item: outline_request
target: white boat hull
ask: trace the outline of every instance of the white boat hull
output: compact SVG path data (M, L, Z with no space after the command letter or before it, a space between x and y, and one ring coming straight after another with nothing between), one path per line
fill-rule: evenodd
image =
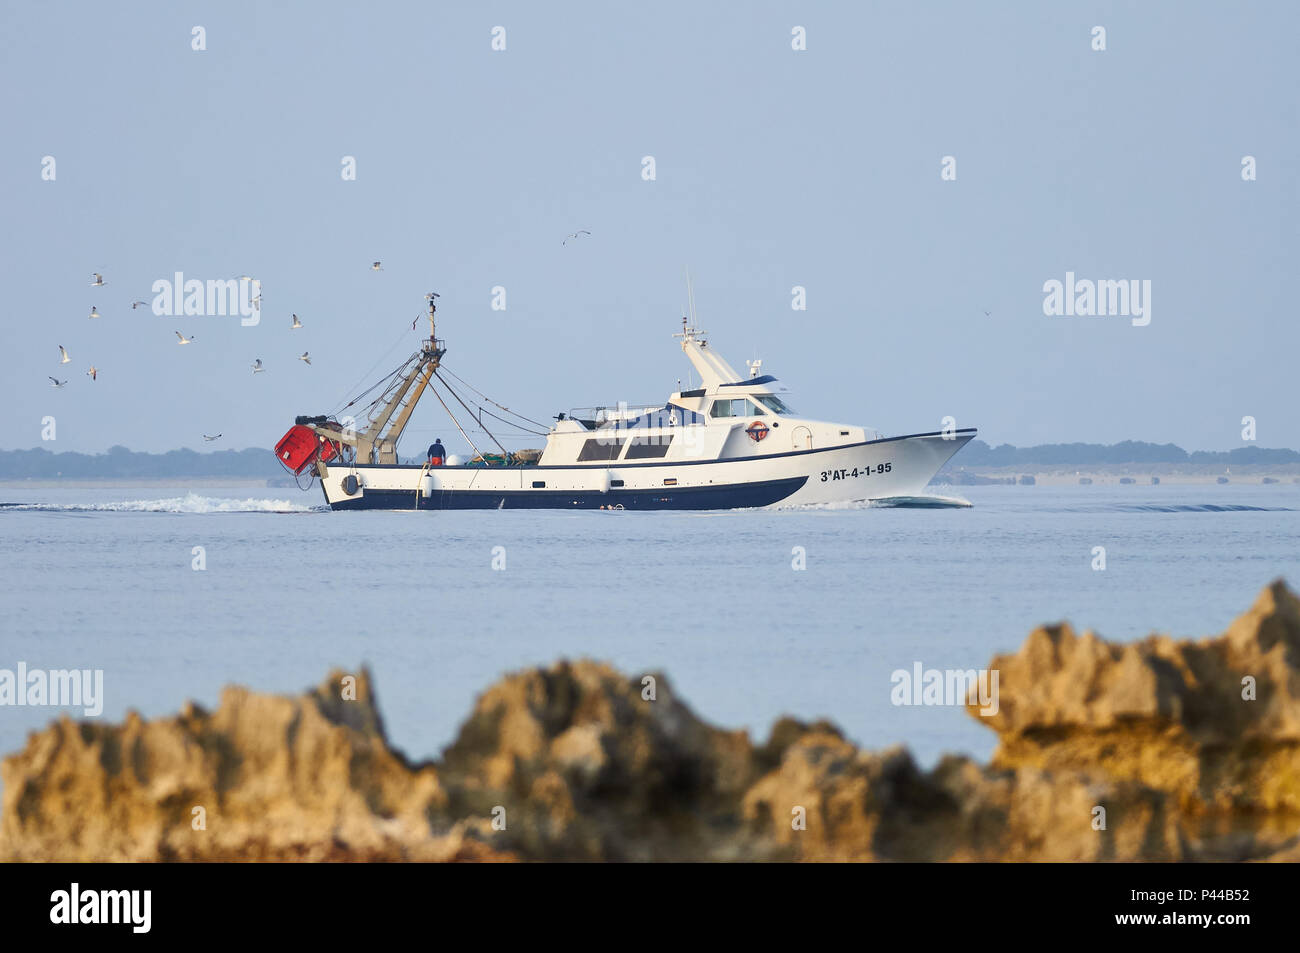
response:
M321 482L326 500L334 509L611 508L656 510L717 509L838 503L922 496L928 483L952 455L976 435L974 429L879 439L832 447L709 461L667 461L559 466L447 466L428 468L416 465L320 465Z

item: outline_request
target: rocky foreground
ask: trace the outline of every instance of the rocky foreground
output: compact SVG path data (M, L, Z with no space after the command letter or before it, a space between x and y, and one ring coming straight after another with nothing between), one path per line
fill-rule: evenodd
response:
M1300 860L1300 601L1279 580L1221 636L1193 642L1158 636L1119 646L1061 624L1034 630L1018 653L993 660L1000 677L999 713L979 719L999 733L999 745L989 766L954 756L923 772L904 749L860 751L831 724L779 720L765 745L701 721L658 675L652 701L644 681L587 660L511 675L486 690L440 762L411 763L387 745L369 674L332 673L320 687L294 699L227 688L215 712L190 705L176 717L148 722L132 714L122 725L57 721L4 762L0 860L1006 860L1071 861Z

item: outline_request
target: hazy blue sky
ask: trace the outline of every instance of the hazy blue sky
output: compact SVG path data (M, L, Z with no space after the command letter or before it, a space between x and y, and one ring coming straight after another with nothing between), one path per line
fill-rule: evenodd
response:
M5 419L0 446L74 450L203 448L200 433L224 433L220 447L270 446L298 414L333 410L371 366L393 367L418 344L410 325L428 290L439 290L447 366L505 404L539 419L576 405L664 399L689 369L672 338L685 306L684 267L693 271L699 320L734 366L760 355L804 414L901 433L935 430L947 414L995 444L1146 439L1214 450L1241 445L1241 417L1256 416L1260 445L1300 447L1296 376L1300 56L1300 4L914 3L899 4L219 3L17 4L0 8L1 185ZM263 281L262 322L254 328L228 317L160 317L128 306L177 271L204 280L251 274ZM1079 278L1151 280L1151 324L1134 328L1127 317L1045 317L1043 282ZM454 452L462 443L431 400L417 412L406 453L441 435ZM43 416L56 416L58 440L41 443ZM340 178L342 156L356 156L357 181ZM807 288L807 311L791 310L792 286ZM791 50L793 26L807 28L807 51ZM956 157L957 180L940 180L943 156ZM507 288L507 310L490 309L495 285ZM1258 181L1242 181L1245 155L1256 157ZM191 50L193 26L205 27L207 50ZM506 51L490 49L495 25L506 27ZM1092 50L1093 26L1105 26L1107 50ZM656 158L656 181L641 179L645 155ZM56 158L56 180L41 180L45 155ZM564 247L560 240L577 228L593 233Z

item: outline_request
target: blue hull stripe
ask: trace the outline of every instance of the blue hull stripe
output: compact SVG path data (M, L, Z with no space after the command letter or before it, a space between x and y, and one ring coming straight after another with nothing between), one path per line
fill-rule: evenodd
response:
M597 509L621 504L626 510L694 510L760 507L774 504L796 492L807 482L807 475L790 478L719 486L663 487L641 490L612 489L607 492L555 490L437 490L427 499L420 497L417 506L415 490L366 490L359 498L341 500L331 504L333 509L445 510L450 509Z

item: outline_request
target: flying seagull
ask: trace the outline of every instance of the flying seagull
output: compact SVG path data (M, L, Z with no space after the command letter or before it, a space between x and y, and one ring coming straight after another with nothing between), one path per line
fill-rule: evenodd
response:
M382 270L381 261L374 261L371 266L371 271L377 271Z
M102 287L106 284L103 279L103 275L99 273L94 273L92 279L91 283L93 287Z
M186 338L177 330L175 332L178 338L178 345L185 345L191 343L196 339L192 338Z
M64 347L61 345L59 345L59 349L61 354L61 358L60 363L63 364L70 363L70 358Z
M86 374L91 377L93 381L97 380L97 369L92 364Z
M222 435L220 433L214 436L210 436L203 433L203 438L205 442L212 442L218 440Z
M305 351L298 359L302 361L309 365L311 364L309 353Z
M253 374L264 372L265 371L260 358L255 360L251 366Z
M991 312L987 310L986 310L982 313L987 317L991 316Z
M589 230L581 229L569 235L562 241L562 245L567 245L568 240L575 240L581 235L590 235L591 233Z
M147 307L148 303L141 300L133 301L131 306L133 310L137 309L143 306Z
M100 314L93 305L88 318L92 319L99 318Z
M292 315L292 322L291 329L299 329L303 326L300 321L296 313Z
M55 378L51 376L49 379L53 387L57 388L61 388L65 386L67 382L66 380L60 381Z

